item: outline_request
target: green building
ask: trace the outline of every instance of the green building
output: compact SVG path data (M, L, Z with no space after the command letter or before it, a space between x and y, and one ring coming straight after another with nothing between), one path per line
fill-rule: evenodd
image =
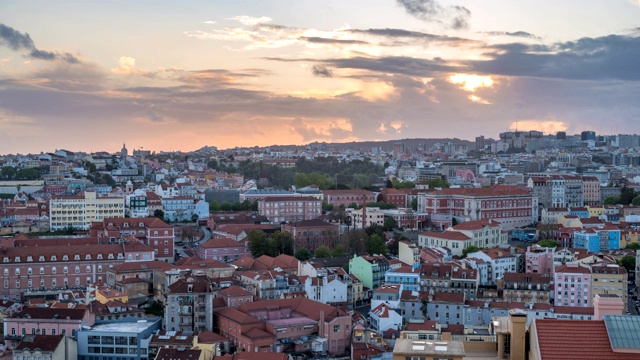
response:
M349 260L349 273L354 275L362 282L364 286L372 290L374 290L384 283L385 274L389 269L389 261L383 256L358 256Z

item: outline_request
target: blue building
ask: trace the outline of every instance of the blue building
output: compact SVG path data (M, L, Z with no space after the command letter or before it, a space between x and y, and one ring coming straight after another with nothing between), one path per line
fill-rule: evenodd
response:
M390 270L385 273L385 284L402 284L403 290L418 291L420 290L420 271L419 267L402 266L402 267L395 269Z
M611 250L616 250L620 249L620 229L613 227L606 227L602 228L593 228L580 231L574 233L573 248L586 249L590 252L596 252Z
M132 319L128 319L123 321L100 323L90 327L84 327L78 333L77 338L78 360L137 359L147 359L149 345L152 336L154 332L160 329L162 320L161 318L151 318L146 320Z
M580 218L589 218L590 216L589 210L587 208L583 207L576 207L574 208L569 208L569 214L572 215L578 216Z

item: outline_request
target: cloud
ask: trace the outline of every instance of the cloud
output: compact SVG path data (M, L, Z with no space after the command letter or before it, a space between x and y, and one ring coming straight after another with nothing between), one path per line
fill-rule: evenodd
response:
M212 25L218 23L215 21L205 21L202 23Z
M234 16L236 17L227 18L227 20L234 20L239 22L244 25L251 26L255 26L259 24L268 23L272 21L273 19L269 17L263 16L263 17L241 16Z
M479 45L484 43L476 40L448 36L401 29L389 28L371 28L369 29L348 29L343 31L357 34L361 34L391 38L402 38L411 39L412 43L417 39L429 42L445 44L451 46L474 45Z
M464 29L468 28L471 14L470 10L462 6L444 6L435 0L397 0L397 3L409 14L423 21L437 21L443 23L443 18L449 21L448 27L455 29Z
M486 32L482 32L480 33L489 36L496 36L517 37L533 39L540 39L539 37L531 33L524 31L507 32L505 31L490 31Z
M317 37L300 37L301 40L311 43L328 44L368 44L366 43L368 42L359 40L341 39L336 39Z
M39 49L36 46L28 33L22 33L0 22L0 45L3 45L15 51L22 51L26 50L28 53L27 57L43 60L61 60L73 64L81 63L79 59L70 53L64 53L52 52Z
M312 68L312 72L314 76L327 77L332 77L333 75L330 69L329 70L326 66L320 65L314 65Z
M640 57L640 36L610 35L596 38L582 38L575 41L560 42L548 45L513 43L486 46L489 51L485 55L490 59L465 62L473 71L491 74L497 74L515 76L530 76L569 79L618 79L628 81L635 81L640 80L640 72L637 64Z

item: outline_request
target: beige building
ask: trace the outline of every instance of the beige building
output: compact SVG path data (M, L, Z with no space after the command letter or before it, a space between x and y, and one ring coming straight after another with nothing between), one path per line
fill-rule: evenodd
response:
M399 260L403 263L407 265L412 266L416 264L420 264L420 248L415 244L411 242L405 241L401 241L399 244L399 250L398 254L399 256Z
M604 262L591 266L591 278L592 296L608 294L611 295L616 295L623 299L625 309L627 309L627 285L628 275L625 268L615 264L608 264Z
M380 208L376 207L367 207L366 210L364 208L360 209L353 209L350 213L352 217L352 225L356 228L362 228L374 225L384 226L384 212ZM366 219L363 218L366 217Z
M450 228L443 232L426 232L419 234L418 243L421 247L446 247L451 249L451 254L461 256L464 249L470 246L489 248L508 244L508 236L506 232L502 231L502 226L499 222L488 219L481 219L483 220L468 221Z
M84 195L74 196L55 197L50 200L49 218L51 231L62 230L66 228L72 227L76 229L88 230L92 222L101 222L106 218L124 218L125 212L125 198L120 198L98 197L96 192L85 192Z

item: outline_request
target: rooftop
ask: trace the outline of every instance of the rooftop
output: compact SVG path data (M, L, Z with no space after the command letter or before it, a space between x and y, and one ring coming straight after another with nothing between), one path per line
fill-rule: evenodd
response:
M86 331L99 332L112 332L139 333L154 325L157 321L139 320L134 322L119 322L109 323L97 324L91 327L91 329Z

